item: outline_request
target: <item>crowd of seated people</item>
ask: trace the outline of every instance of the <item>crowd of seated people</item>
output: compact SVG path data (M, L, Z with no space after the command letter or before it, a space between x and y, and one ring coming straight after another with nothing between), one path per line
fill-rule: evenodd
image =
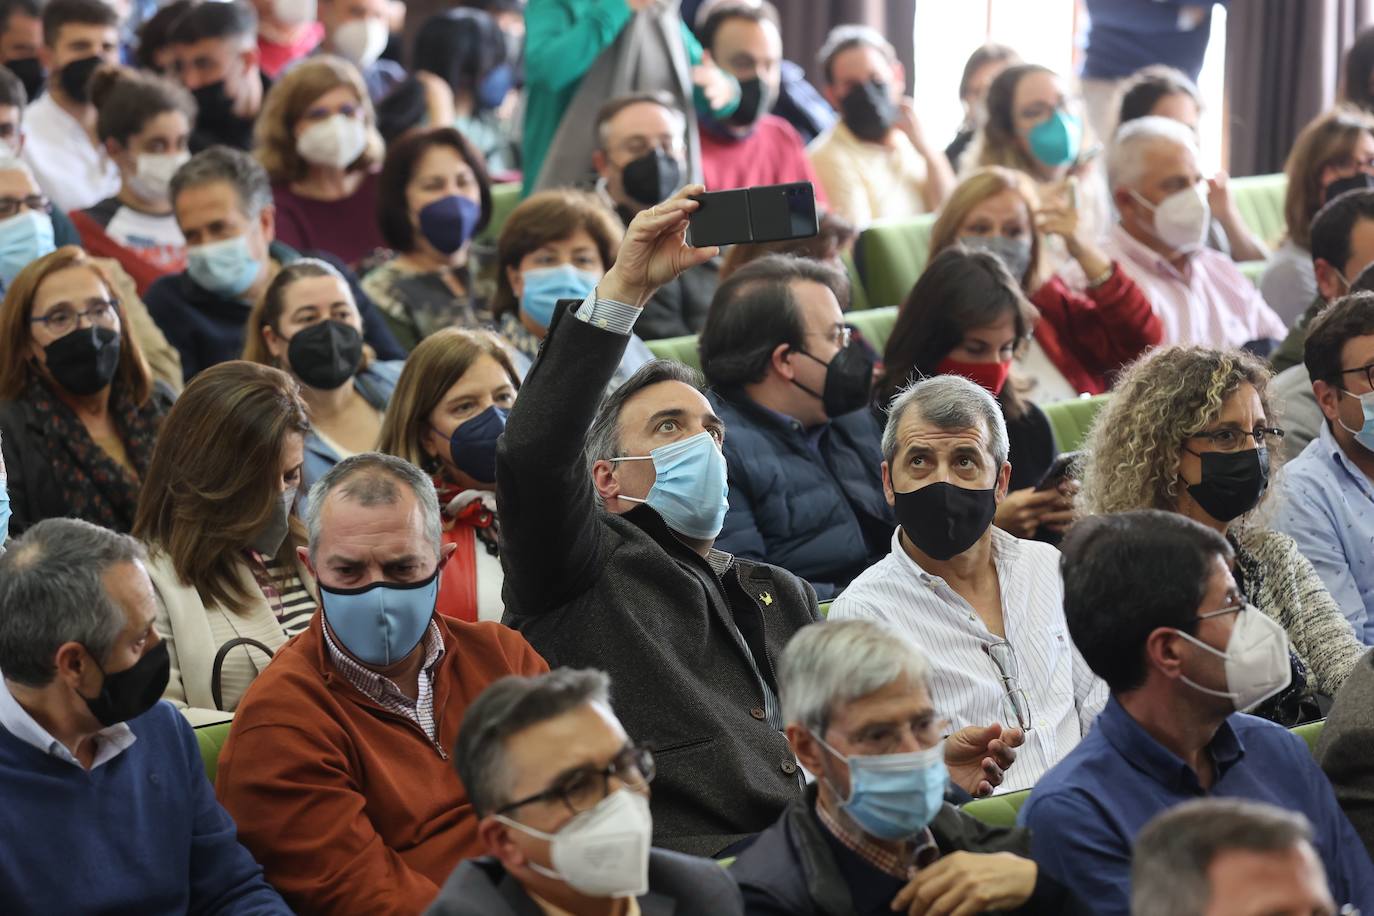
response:
M0 911L465 914L483 916L1104 914L1128 916L1374 911L1374 251L1374 29L1351 47L1343 96L1300 130L1286 159L1282 236L1248 223L1229 175L1203 173L1203 95L1153 2L1130 0L1151 65L1105 76L1106 36L1133 23L1089 0L1091 64L1077 80L994 43L972 49L958 86L965 119L946 150L892 40L868 25L840 22L805 49L769 0L464 0L451 8L373 0L0 1L0 831ZM818 207L814 234L722 246L690 243L703 192L809 181ZM875 238L929 237L892 299L875 302Z

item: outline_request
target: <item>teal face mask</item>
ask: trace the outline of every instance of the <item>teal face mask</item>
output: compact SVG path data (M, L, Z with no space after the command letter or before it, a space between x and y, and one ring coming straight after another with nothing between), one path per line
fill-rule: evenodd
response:
M659 513L670 529L686 537L703 540L713 539L720 533L728 506L728 485L726 460L710 433L704 432L652 450L650 455L616 458L611 461L653 460L656 478L646 498L619 497L629 502L646 504Z
M882 839L897 840L912 837L927 827L940 810L948 781L943 742L925 750L907 753L864 756L841 754L817 735L816 740L833 755L847 762L850 779L850 795L840 806L866 833Z
M192 280L205 289L221 297L232 298L240 297L253 283L262 266L249 252L246 236L238 236L190 248L187 252L187 270Z
M547 328L553 319L556 303L562 299L584 300L595 288L600 279L600 275L576 268L568 263L553 267L529 269L522 273L524 286L520 301L521 311L542 328Z
M1028 142L1031 153L1045 165L1054 168L1067 165L1077 159L1081 138L1081 124L1079 119L1060 109L1055 109L1050 117L1036 125L1029 131Z
M54 232L50 216L27 209L0 222L0 279L7 288L20 272L33 261L55 251Z
M8 539L8 532L12 511L7 489L7 480L5 476L0 476L0 549Z
M1347 432L1352 433L1357 442L1367 450L1374 452L1374 392L1367 393L1362 395L1355 395L1341 388L1340 393L1347 396L1356 398L1361 404L1363 415L1363 424L1359 430L1352 429L1344 424L1338 414L1337 421Z
M353 656L365 664L377 667L387 667L406 657L420 642L434 613L438 587L438 569L429 578L417 583L395 583L380 581L355 589L330 589L320 584L321 607L331 632Z

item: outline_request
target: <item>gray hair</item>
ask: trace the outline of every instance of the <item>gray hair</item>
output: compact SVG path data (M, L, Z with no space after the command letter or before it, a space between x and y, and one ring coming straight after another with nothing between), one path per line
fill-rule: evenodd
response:
M1143 178L1145 152L1155 144L1167 142L1183 146L1197 159L1198 151L1195 138L1190 128L1173 119L1159 116L1147 116L1128 122L1119 128L1107 153L1106 167L1109 186L1113 191L1118 188L1135 189Z
M870 47L882 52L890 63L898 61L894 47L882 34L872 27L855 24L842 24L831 29L817 54L817 61L821 66L827 84L833 84L833 61L839 54L857 47Z
M996 467L1000 468L1007 460L1009 447L1006 423L1000 406L987 390L963 376L944 374L918 380L898 392L891 401L881 443L884 460L891 466L896 457L899 430L907 409L915 407L917 417L943 430L971 428L983 425L989 434L988 448Z
M521 731L563 715L584 705L596 703L609 707L609 678L600 670L559 668L545 674L531 677L506 676L488 686L469 707L463 718L454 750L454 765L479 817L491 814L509 803L514 776L505 752L505 742Z
M7 680L30 687L42 687L50 683L56 672L54 660L57 649L65 643L78 642L103 663L128 620L123 610L108 594L102 577L111 567L143 560L146 552L137 540L77 519L53 517L31 526L0 559L0 671Z
M1312 841L1312 831L1304 816L1268 804L1230 798L1209 798L1185 802L1155 817L1140 833L1135 844L1131 877L1131 916L1204 916L1212 892L1207 873L1214 858L1227 851L1282 852Z
M644 364L618 388L605 395L589 430L586 447L587 466L589 470L598 461L621 457L623 452L620 441L620 416L625 406L634 395L651 386L665 381L678 381L704 393L705 387L701 374L694 369L676 361L656 358Z
M819 737L823 735L835 706L870 694L904 677L913 682L925 686L930 666L921 650L905 633L873 620L854 619L813 623L801 629L788 643L781 656L777 674L784 721L789 725L800 724Z
M405 459L377 452L368 452L352 456L337 463L311 487L306 504L305 519L309 536L309 551L313 563L320 537L320 520L323 504L337 488L343 497L354 499L360 506L394 505L401 499L397 482L406 484L413 492L422 514L426 538L432 545L436 558L440 555L442 547L442 525L437 495L432 479L417 467Z
M174 203L184 190L222 181L229 184L237 194L241 211L247 218L254 218L273 200L269 176L263 166L248 153L222 146L213 146L195 155L176 171L170 182L170 198Z

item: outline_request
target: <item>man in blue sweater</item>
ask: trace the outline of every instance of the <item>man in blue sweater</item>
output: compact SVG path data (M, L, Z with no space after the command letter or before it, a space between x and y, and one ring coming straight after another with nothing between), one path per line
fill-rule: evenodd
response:
M158 701L169 679L169 650L153 628L157 602L136 541L77 519L48 519L30 528L0 560L0 836L7 838L0 862L0 910L10 913L136 912L142 914L287 914L291 913L237 837L234 823L217 801L204 772L192 729L171 705Z

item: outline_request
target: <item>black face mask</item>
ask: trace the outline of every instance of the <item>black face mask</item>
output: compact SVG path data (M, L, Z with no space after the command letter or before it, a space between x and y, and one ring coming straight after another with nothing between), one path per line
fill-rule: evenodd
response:
M990 526L996 511L996 489L968 489L946 482L936 482L913 491L895 493L895 513L904 533L918 550L937 561L946 561L972 547Z
M1269 470L1268 449L1262 448L1229 453L1209 452L1200 454L1201 466L1201 478L1198 483L1188 485L1188 493L1210 516L1221 522L1229 522L1251 510L1257 505L1267 489Z
M773 102L771 87L756 77L750 80L740 82L741 93L738 108L730 115L723 122L736 127L751 128L771 109Z
M94 699L82 697L92 714L105 728L137 717L152 708L162 696L169 682L170 658L167 643L161 640L156 646L149 650L131 667L122 671L111 673L102 672L104 678L100 692Z
M794 379L793 384L809 394L820 399L827 416L833 419L865 407L869 404L873 377L874 360L861 346L852 343L839 351L827 364L802 349L797 352L828 368L822 393L818 394Z
M198 107L196 122L197 132L209 135L201 142L217 143L244 150L251 149L254 120L241 118L233 112L233 99L228 95L225 80L197 88L192 93Z
M842 99L840 109L844 123L856 137L871 142L880 142L886 138L897 117L897 104L891 99L889 86L884 82L874 80L856 86Z
M1374 176L1360 171L1354 175L1333 181L1323 187L1323 203L1328 203L1345 192L1374 188Z
M120 356L121 340L119 332L99 325L88 328L78 328L44 347L46 367L55 381L67 391L76 395L88 395L96 393L110 384L117 370Z
M292 371L304 384L319 390L335 390L354 376L361 364L363 353L363 338L355 328L342 322L331 319L318 323L296 333L289 341L287 357Z
M85 105L89 100L88 84L93 73L104 61L96 55L70 62L58 72L59 81L64 93L74 102Z
M35 100L42 92L46 79L46 74L37 57L12 60L5 65L23 84L29 101Z
M667 199L682 183L682 167L679 161L658 147L626 164L622 171L622 184L626 194L637 202L645 206L652 206Z

